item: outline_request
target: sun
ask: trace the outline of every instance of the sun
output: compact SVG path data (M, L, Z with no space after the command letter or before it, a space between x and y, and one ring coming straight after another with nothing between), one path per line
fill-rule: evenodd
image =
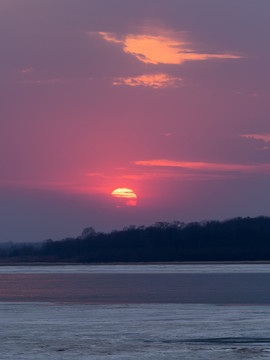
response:
M137 196L132 189L126 188L118 188L112 191L112 196L119 198L136 199L137 197Z
M115 198L126 200L128 200L124 203L128 206L136 206L137 204L137 196L133 190L129 188L116 188L116 189L112 191L111 195ZM118 206L120 206L119 204Z

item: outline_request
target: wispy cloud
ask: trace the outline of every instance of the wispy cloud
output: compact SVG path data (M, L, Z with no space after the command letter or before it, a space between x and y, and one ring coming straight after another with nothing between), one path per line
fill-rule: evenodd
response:
M91 173L87 173L87 176L92 177L102 177L106 176L102 173L97 172L93 172Z
M270 163L250 164L237 164L219 163L199 162L195 162L175 161L163 159L157 159L159 160L137 161L133 163L136 165L152 167L159 167L176 168L194 171L213 172L230 172L235 173L233 172L246 173L270 173Z
M66 79L49 76L46 74L38 72L32 67L27 67L20 70L20 72L21 76L19 82L21 83L33 85L52 84L58 83L66 81Z
M127 78L122 77L116 78L114 82L113 81L113 85L125 85L135 87L139 86L150 87L157 89L160 89L170 87L178 87L182 79L180 78L175 77L162 73L158 73L160 74L147 74L135 77L125 77Z
M173 179L179 179L189 181L200 181L217 179L224 179L224 174L202 173L195 173L179 171L151 171L138 174L129 174L116 177L119 179L123 180L148 181L163 180L168 179L166 180ZM226 178L236 178L236 176L231 174L226 174Z
M45 78L43 79L36 79L28 80L24 80L23 83L33 85L37 85L50 84L54 84L59 83L67 81L66 80L58 78L51 78L45 79Z
M98 32L98 35L108 42L115 43L122 46L124 52L135 56L140 62L151 64L181 64L187 61L202 61L214 59L238 59L242 57L231 53L215 53L199 52L193 49L190 43L185 40L184 33L180 33L159 29L142 29L143 33L139 34L128 34L123 37L120 37L113 33L103 32Z
M34 72L34 68L32 67L29 67L21 69L21 71L19 71L23 74L28 74Z
M257 134L259 133L255 133L251 134L241 134L238 136L248 139L260 140L266 143L270 142L270 133L265 133Z
M61 181L26 181L6 180L0 180L0 185L8 186L21 187L34 189L51 190L60 190L65 191L71 189L75 186L73 182Z
M109 186L104 186L99 182L99 186L86 184L84 182L50 181L26 181L4 180L0 180L0 187L21 188L54 192L54 191L72 194L108 194L110 190Z

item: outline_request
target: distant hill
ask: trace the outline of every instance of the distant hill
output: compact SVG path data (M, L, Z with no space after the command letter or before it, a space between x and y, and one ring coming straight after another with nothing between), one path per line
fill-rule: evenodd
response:
M212 261L257 261L270 260L270 217L264 217L248 218L236 218L224 221L212 221L188 223L176 222L171 223L159 222L147 227L139 227L131 226L119 231L114 231L110 233L98 233L91 227L84 230L81 236L74 238L69 238L57 241L47 240L39 244L10 244L0 248L0 262L4 263L11 262L77 262L81 263L132 262Z

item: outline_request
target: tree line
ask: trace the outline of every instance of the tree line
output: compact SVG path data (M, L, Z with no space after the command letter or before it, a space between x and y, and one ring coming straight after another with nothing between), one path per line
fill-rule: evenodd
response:
M85 229L80 236L56 241L49 240L36 244L12 244L0 248L0 262L68 262L91 263L132 262L217 261L249 261L270 260L270 217L262 217L248 218L236 218L224 221L210 221L186 223L180 222L158 222L150 226L130 226L118 231L107 233L97 232L91 227Z

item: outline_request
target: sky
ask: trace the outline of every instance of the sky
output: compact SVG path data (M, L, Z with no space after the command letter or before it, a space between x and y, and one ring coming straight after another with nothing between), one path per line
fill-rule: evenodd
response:
M270 0L17 0L0 0L0 36L1 40L0 83L0 242L38 241L77 236L88 226L106 232L132 225L149 225L159 221L180 221L187 222L226 219L239 216L270 216L270 70L269 23Z

